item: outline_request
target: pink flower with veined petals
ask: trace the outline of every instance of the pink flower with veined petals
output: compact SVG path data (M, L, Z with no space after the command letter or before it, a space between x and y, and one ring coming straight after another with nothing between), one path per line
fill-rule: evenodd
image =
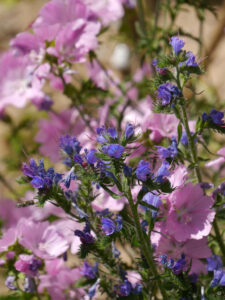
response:
M80 268L71 269L64 265L63 259L53 259L55 260L46 261L45 263L47 274L39 276L40 282L38 289L38 293L42 293L46 287L52 299L63 300L67 299L65 294L68 289L72 290L74 293L74 299L82 299L82 296L86 293L81 289L71 287L82 276L80 272Z
M19 239L19 243L24 247L32 251L37 256L44 259L52 259L57 257L65 253L68 249L69 245L66 239L59 232L54 225L50 225L49 222L34 223L33 221L29 220L23 219L20 225L21 236Z
M215 211L210 208L213 204L213 197L205 196L202 189L199 185L193 185L192 183L188 183L183 187L175 191L169 195L168 200L170 207L166 220L166 226L168 234L174 237L177 241L181 242L185 241L190 238L195 239L200 239L210 233L212 225L211 224L214 219L215 215Z

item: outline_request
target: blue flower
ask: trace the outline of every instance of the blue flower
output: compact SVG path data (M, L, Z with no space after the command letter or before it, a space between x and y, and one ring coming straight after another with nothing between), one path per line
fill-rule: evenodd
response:
M185 63L187 65L185 66L192 67L198 67L198 63L196 62L194 54L190 51L189 50L186 54L188 58Z
M98 159L95 154L97 151L98 150L92 149L91 149L87 155L87 161L89 164L93 164L97 162L98 160Z
M113 219L103 217L101 220L102 225L102 229L106 235L111 235L116 231L120 231L122 228L122 217L119 215L117 215L115 219L116 220L111 220Z
M128 123L126 126L125 131L125 136L126 140L129 140L134 134L134 126L132 124Z
M147 230L148 223L147 220L142 220L141 223L141 227L144 232L148 231Z
M76 234L74 235L80 237L81 242L85 245L94 243L94 241L95 241L93 236L91 235L90 230L90 226L89 222L87 222L84 229L82 230L84 231L79 230L75 230L74 234Z
M122 155L125 149L124 148L124 147L118 144L112 144L108 145L106 149L104 149L109 156L112 157L119 159Z
M59 147L63 149L65 153L69 155L69 156L77 154L79 154L82 147L80 145L79 141L74 137L72 137L67 134L68 135L62 136L60 138Z
M183 253L181 256L181 259L180 259L176 262L172 268L173 273L177 275L181 273L181 271L182 273L185 267L186 267L186 263L185 256Z
M113 139L117 138L117 132L115 128L108 128L107 132L112 139L113 137Z
M84 263L81 270L81 273L85 276L89 278L93 279L97 276L98 268L98 264L97 262L93 268L90 264L87 263L89 262L84 261Z
M175 54L177 55L181 50L184 46L185 45L184 41L179 39L177 36L173 36L172 38L171 36L171 39L169 43L172 47Z
M157 148L157 152L158 152L160 158L164 159L168 158L172 158L176 157L178 153L177 146L177 142L175 138L176 137L172 137L172 141L171 145L167 148L160 146L154 146Z
M209 120L213 122L216 125L224 125L224 119L223 121L224 115L224 113L216 110L214 109L213 108L209 114L206 114L205 111L202 115L202 119L204 122Z
M225 272L221 269L217 270L214 270L214 277L212 281L211 282L210 287L212 287L212 288L219 285L223 285L224 287L225 283ZM219 283L221 282L222 284Z
M45 183L44 179L38 176L34 176L31 182L30 182L33 187L36 188L44 188L45 184Z
M120 284L119 287L119 292L120 296L126 297L129 296L132 290L132 286L130 282L127 280L125 280L124 283Z
M222 268L223 264L220 256L216 255L211 256L213 257L207 258L207 269L208 271L212 271L217 270Z
M157 208L162 204L161 199L160 201L160 196L154 194L154 193L149 192L145 194L142 200L148 204L153 206ZM151 209L152 217L155 218L157 216L158 212L154 210ZM141 206L146 210L147 210L149 209L144 206ZM155 192L154 190L153 192Z
M136 171L137 180L138 179L144 181L146 181L148 177L152 176L151 175L150 167L149 166L149 162L147 162L143 160L141 160L138 165Z
M170 173L168 169L169 169L170 165L167 161L163 161L161 166L160 167L157 172L156 179L157 182L163 183L165 178L166 177L170 175Z
M162 100L162 104L163 106L168 105L171 101L171 100L176 98L180 96L181 94L181 93L177 86L173 85L170 83L164 83L159 86L157 90L157 96Z
M126 165L123 165L123 172L126 177L131 177L132 175L132 168Z
M78 154L75 154L73 159L74 161L75 162L81 165L82 165L83 161L82 157Z
M168 262L167 259L167 255L164 254L160 256L160 263L166 266L167 266Z
M105 233L107 235L112 235L116 230L116 226L114 222L109 218L102 218L101 221L102 225L102 229Z
M74 180L76 177L74 173L74 168L73 166L64 180L64 184L66 188L69 188L70 186L71 180Z
M14 275L10 275L6 278L5 283L6 287L7 287L11 290L17 290L18 288L16 286L15 279L16 279Z
M30 159L30 164L23 163L22 170L24 174L25 175L32 179L30 183L35 188L41 189L46 187L48 188L52 186L54 182L54 184L58 184L58 183L62 178L62 174L56 173L55 172L53 168L49 168L47 171L45 170L43 160L40 160L39 164L38 166L34 160L35 159Z

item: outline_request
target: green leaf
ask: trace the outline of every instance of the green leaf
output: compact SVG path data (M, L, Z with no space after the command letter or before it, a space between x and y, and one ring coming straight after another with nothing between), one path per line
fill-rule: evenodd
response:
M21 184L26 184L30 182L28 181L27 177L23 176L20 176L20 177L16 179L16 181L17 183L23 185Z

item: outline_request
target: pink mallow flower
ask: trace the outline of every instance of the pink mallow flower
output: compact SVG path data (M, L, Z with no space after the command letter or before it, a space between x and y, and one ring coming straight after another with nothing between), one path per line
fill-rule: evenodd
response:
M166 220L166 226L168 234L174 237L177 241L181 242L185 241L189 239L196 239L198 240L210 233L212 226L211 224L214 219L215 215L215 211L210 208L213 204L213 198L208 196L204 195L203 190L199 185L194 185L191 183L189 183L173 192L168 198L168 203L170 206L168 214Z
M40 77L40 69L35 69L36 65L32 63L28 56L14 56L12 51L9 51L1 56L0 61L0 112L3 113L6 106L11 105L21 108L25 106L28 100L34 101L34 102L40 109L41 103L47 101L45 100L51 101L45 97L47 96L41 91L44 81Z
M37 256L44 259L52 259L57 257L63 254L67 251L69 246L68 242L57 229L55 226L46 221L47 222L36 223L31 220L24 219L23 223L20 226L20 232L21 236L19 238L19 243L24 247L30 250Z
M55 40L55 46L47 49L47 52L52 55L57 56L61 60L81 62L85 60L85 56L90 50L94 50L98 46L97 35L99 33L101 25L88 7L80 0L52 0L45 5L41 10L39 16L33 25L34 34L46 41L51 41Z
M76 268L72 269L64 265L63 259L53 259L55 260L46 261L45 263L47 274L39 276L40 282L38 289L38 293L42 293L46 288L49 293L52 299L62 300L69 299L84 299L82 298L86 293L81 289L71 287L75 282L81 278L80 268ZM65 294L69 292L71 294Z

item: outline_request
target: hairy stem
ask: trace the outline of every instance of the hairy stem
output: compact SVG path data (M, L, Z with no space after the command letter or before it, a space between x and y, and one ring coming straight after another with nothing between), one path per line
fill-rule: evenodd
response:
M146 240L143 232L141 226L139 219L137 208L134 204L131 192L129 187L128 193L126 195L127 198L131 209L135 224L136 229L141 247L141 249L145 257L151 271L154 276L157 277L157 281L158 287L164 300L168 300L168 297L166 291L163 286L159 275L156 268L152 255L152 251L151 246L149 241L149 244Z

